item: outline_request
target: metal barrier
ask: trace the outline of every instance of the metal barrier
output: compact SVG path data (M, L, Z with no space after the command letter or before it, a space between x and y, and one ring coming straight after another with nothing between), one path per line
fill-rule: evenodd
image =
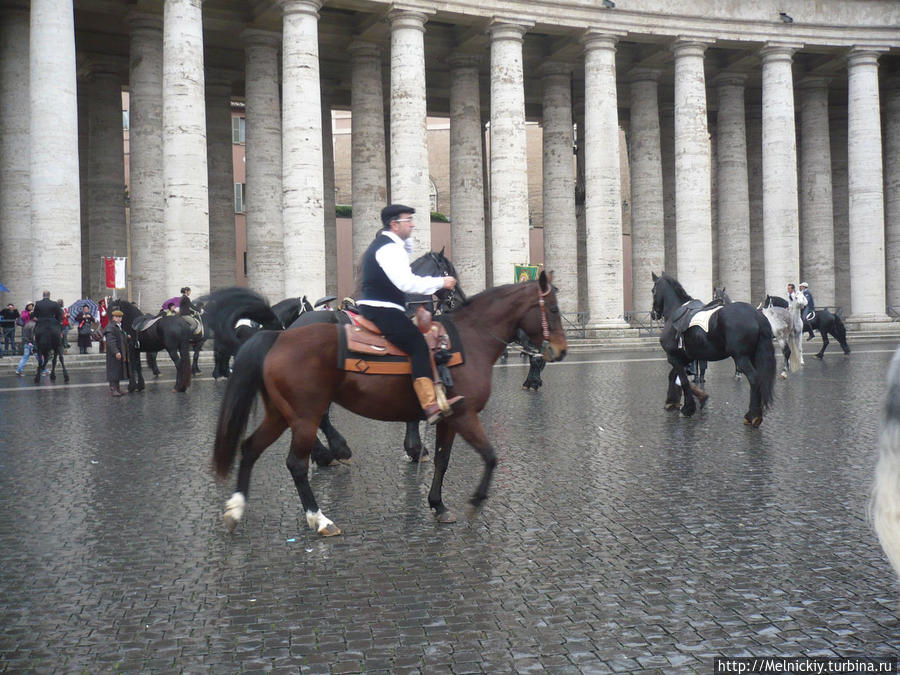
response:
M887 313L891 320L892 321L900 321L900 308L893 306L887 306Z
M569 313L560 313L561 318L564 331L566 332L567 336L585 338L586 336L586 329L589 316L587 312L571 312Z
M633 329L637 329L641 337L655 337L660 335L664 324L663 320L651 319L651 312L626 312L624 316L625 321L629 323Z

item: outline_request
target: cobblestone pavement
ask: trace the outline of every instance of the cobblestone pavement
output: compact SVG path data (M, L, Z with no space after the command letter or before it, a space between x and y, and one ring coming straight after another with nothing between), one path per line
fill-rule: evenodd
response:
M495 393L483 418L501 459L489 500L476 520L438 526L426 507L433 464L410 465L401 448L403 426L370 422L340 410L334 416L355 452L352 464L313 470L312 484L323 510L345 533L325 540L308 531L285 461L286 435L262 457L254 472L247 512L234 537L225 532L220 516L234 483L218 484L208 472L214 418L225 385L200 378L185 395L171 393L169 382L154 383L145 393L111 401L98 373L79 373L68 387L35 386L18 378L0 377L0 670L7 672L105 672L504 673L712 672L713 655L897 655L900 640L899 589L863 515L876 455L878 412L891 349L883 344L855 344L851 357L829 353L822 363L810 357L800 374L776 385L777 403L758 431L740 423L748 401L747 384L733 381L731 361L712 365L708 374L709 406L689 421L662 410L666 366L657 352L583 353L545 370L545 387L536 394L520 390L526 369L516 361L494 370ZM460 515L482 469L474 452L461 442L455 446L443 497Z

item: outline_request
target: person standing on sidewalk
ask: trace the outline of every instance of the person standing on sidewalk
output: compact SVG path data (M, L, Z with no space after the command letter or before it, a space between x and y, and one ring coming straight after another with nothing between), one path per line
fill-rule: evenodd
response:
M129 365L127 336L122 326L123 313L117 309L111 312L112 319L104 330L104 335L106 343L106 372L111 396L120 398L123 394L120 388L120 380L129 377Z
M20 313L13 303L9 303L6 307L0 310L0 327L2 327L3 345L0 349L0 355L2 355L2 350L6 350L10 352L15 352L15 336L16 320L20 317Z
M24 369L34 350L33 339L33 334L36 321L29 321L22 327L22 336L23 354L16 369L16 374L21 377L24 377Z

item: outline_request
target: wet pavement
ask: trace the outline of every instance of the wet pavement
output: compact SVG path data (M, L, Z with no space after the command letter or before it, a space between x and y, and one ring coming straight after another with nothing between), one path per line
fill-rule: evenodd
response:
M865 519L885 371L893 350L884 344L855 343L851 357L828 353L822 363L810 357L800 374L776 384L776 404L758 431L742 425L749 387L733 379L731 362L712 364L706 379L711 402L693 420L663 411L667 367L657 351L582 353L544 370L545 387L535 394L520 390L527 368L515 360L494 370L495 392L482 419L501 459L489 499L476 520L438 526L426 507L433 464L409 464L402 449L403 426L367 421L339 409L333 417L355 452L352 464L313 470L311 481L322 509L345 533L326 540L309 531L285 463L287 435L265 453L254 470L247 512L233 537L222 526L221 514L234 482L217 483L208 471L215 416L225 385L200 377L185 395L171 393L172 366L143 394L109 400L101 372L79 372L68 387L35 386L16 377L0 377L0 672L106 672L503 673L712 672L713 656L897 655L900 650L899 587ZM460 516L482 470L474 451L456 442L443 498Z

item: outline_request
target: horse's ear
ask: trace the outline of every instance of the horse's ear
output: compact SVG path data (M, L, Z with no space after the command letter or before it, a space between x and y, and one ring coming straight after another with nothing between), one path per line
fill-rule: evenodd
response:
M538 278L540 290L543 292L547 292L550 286L550 282L552 278L552 272L549 277L546 272L542 270Z
M657 276L655 272L651 272L652 278L652 279L654 282L658 281L659 277Z
M440 251L440 255L441 257L445 257L444 253L445 249L445 245L444 247L443 245Z

